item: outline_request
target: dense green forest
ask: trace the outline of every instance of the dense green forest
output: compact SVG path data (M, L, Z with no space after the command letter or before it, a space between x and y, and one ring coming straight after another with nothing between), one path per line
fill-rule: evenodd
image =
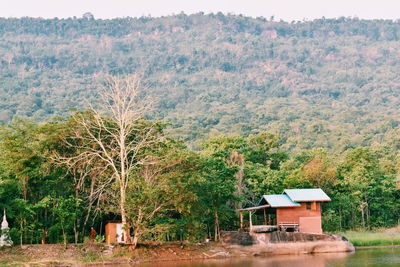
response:
M89 17L68 19L0 18L0 208L7 208L14 243L40 243L45 231L49 243L83 242L92 227L104 235L104 223L110 220L125 220L134 227L140 240L203 240L207 237L218 239L219 230L239 229L236 207L256 204L263 194L280 193L286 188L321 187L333 200L323 205L323 229L328 232L394 226L399 224L400 204L400 129L399 120L400 22L387 20L362 20L355 18L323 19L299 22L286 22L232 15L199 13L190 16L183 14L158 18L145 17L102 20ZM95 110L101 110L100 88L107 86L106 77L122 77L139 72L142 88L139 98L155 100L151 112L126 124L125 144L138 144L121 157L117 136L119 119L112 118L113 112L97 114ZM126 160L129 171L122 169Z
M266 131L279 135L286 148L297 152L315 147L323 147L339 153L357 146L387 145L399 149L399 90L398 81L400 46L400 22L388 20L363 20L355 18L323 19L299 22L286 22L232 15L199 13L192 15L182 14L158 18L145 17L105 20L89 18L49 19L30 18L12 19L0 18L0 121L9 122L14 116L34 118L37 122L47 120L57 115L68 115L71 108L82 109L86 100L96 102L96 89L104 74L119 75L140 72L148 94L157 97L152 119L162 120L172 124L166 131L169 135L185 140L192 147L198 149L203 139L220 134L238 134L246 136Z
M332 232L353 229L371 229L399 225L400 203L400 182L398 176L400 169L400 157L398 152L389 148L361 147L335 154L323 148L318 148L288 153L278 136L265 132L245 136L235 135L221 135L204 140L199 151L189 150L184 142L165 135L166 124L160 121L150 120L143 117L141 101L147 104L149 100L136 91L138 78L111 77L102 88L100 106L83 112L76 112L70 116L40 123L25 119L16 119L0 128L0 209L7 209L11 227L11 234L15 243L40 243L42 239L52 243L83 242L93 226L98 232L97 241L104 241L104 223L110 220L122 220L123 224L132 226L134 230L133 244L147 240L161 241L219 239L220 230L239 229L238 208L256 204L263 194L280 193L286 188L321 188L331 196L332 202L324 204L323 210L324 230ZM123 88L134 88L132 92Z
M332 155L324 149L317 148L290 155L283 150L278 136L266 133L247 136L223 136L215 137L204 142L200 151L192 152L180 141L164 138L141 152L138 158L150 157L151 162L133 169L129 174L126 195L127 222L141 230L139 242L149 240L164 241L179 240L200 241L206 238L218 238L219 230L236 230L240 227L236 208L257 204L263 194L280 193L286 188L323 188L333 200L323 205L323 229L328 232L374 229L381 227L392 227L398 225L400 217L400 183L398 177L400 169L400 157L392 151L375 149L370 147L350 149L339 155ZM104 167L99 161L91 162L87 173L83 167L72 169L58 164L54 157L59 153L73 156L82 151L89 151L97 145L91 142L87 148L72 149L65 141L74 129L85 130L77 123L76 116L87 116L92 121L91 113L77 113L67 119L39 124L25 120L15 120L1 129L0 182L0 209L7 209L13 243L41 243L43 232L47 232L46 242L55 243L81 242L88 238L92 226L100 236L95 240L104 241L104 224L110 220L120 220L118 182L103 183L112 176L112 169ZM156 132L164 137L162 124L158 124ZM101 195L95 196L95 191L104 185Z

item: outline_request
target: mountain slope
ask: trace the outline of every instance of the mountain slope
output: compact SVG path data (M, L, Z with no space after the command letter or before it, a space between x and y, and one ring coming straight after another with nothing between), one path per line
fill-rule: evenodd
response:
M0 120L6 122L17 116L31 117L38 120L47 120L56 115L67 115L70 108L85 109L85 100L96 102L96 91L104 74L109 73L116 75L137 72L142 74L147 94L154 95L156 107L151 117L172 123L168 133L181 138L196 146L205 136L219 134L248 134L265 130L279 134L288 149L297 150L314 147L324 147L339 151L357 145L389 144L399 150L400 58L400 22L379 20L372 21L342 18L334 20L321 19L308 22L277 22L240 16L228 16L220 13L207 15L199 14L187 16L183 14L159 18L131 18L107 20L79 19L0 19Z

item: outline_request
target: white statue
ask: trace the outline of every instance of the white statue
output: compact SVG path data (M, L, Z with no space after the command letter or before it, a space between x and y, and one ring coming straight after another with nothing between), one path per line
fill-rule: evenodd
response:
M9 228L8 223L6 217L6 213L4 209L3 221L2 219L1 228L0 235L1 233L0 240L0 247L5 246L12 246L13 243L9 235Z

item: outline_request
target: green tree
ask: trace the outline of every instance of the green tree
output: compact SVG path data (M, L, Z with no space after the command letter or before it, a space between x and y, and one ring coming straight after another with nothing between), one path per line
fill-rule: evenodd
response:
M40 150L40 142L38 132L39 127L33 122L28 120L16 119L11 123L0 128L0 149L2 152L0 156L2 165L3 163L3 175L12 175L18 178L23 199L27 201L28 197L29 185L30 179L35 178L41 175L43 170L41 168L42 164L44 160Z
M195 190L195 185L198 184L198 156L192 152L187 151L182 145L168 139L158 145L153 147L145 152L147 156L147 163L142 166L130 171L131 178L127 188L127 215L129 223L134 230L133 246L136 246L139 240L148 233L157 234L157 231L165 232L174 228L174 224L180 224L179 220L189 215L194 205L198 200L198 196ZM165 220L169 217L175 213L175 220Z
M227 225L229 225L228 221L235 215L235 210L228 204L236 202L238 197L235 193L237 181L236 182L235 173L237 172L237 168L226 164L225 159L216 155L210 155L204 158L204 162L201 164L202 168L201 173L204 180L201 184L200 198L202 209L205 213L207 222L212 218L214 223L214 239L217 241L220 237L220 228L221 222Z

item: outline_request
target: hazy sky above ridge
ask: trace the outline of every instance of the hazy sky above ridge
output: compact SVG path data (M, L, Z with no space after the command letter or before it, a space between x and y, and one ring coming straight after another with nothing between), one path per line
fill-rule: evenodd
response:
M96 18L133 17L145 16L150 15L155 17L180 13L182 11L188 14L196 13L200 11L207 13L220 11L224 13L228 13L241 14L254 17L261 16L268 18L274 15L276 19L282 19L287 21L320 18L323 16L330 18L343 16L348 17L357 17L367 19L400 19L400 0L286 0L0 0L0 17L20 17L24 16L35 17L52 18L56 17L63 18L75 16L80 18L84 12L92 12Z

